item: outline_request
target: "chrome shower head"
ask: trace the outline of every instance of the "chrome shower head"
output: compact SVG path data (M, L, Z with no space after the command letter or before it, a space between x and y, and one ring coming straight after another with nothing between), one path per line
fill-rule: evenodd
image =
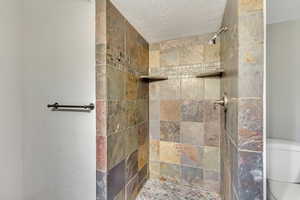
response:
M218 36L224 32L228 31L228 27L224 26L226 27L222 27L222 28L217 31L219 32L216 32L214 36L209 40L209 44L211 45L215 45L217 42L217 38L220 37Z

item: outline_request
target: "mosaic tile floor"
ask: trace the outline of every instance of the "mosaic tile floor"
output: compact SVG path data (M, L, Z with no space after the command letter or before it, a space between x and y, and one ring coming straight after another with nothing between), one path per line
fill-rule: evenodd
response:
M144 186L136 200L220 200L220 196L216 193L210 192L206 190L202 190L201 188L196 188L185 186L180 185L172 183L157 181L159 180L149 180Z

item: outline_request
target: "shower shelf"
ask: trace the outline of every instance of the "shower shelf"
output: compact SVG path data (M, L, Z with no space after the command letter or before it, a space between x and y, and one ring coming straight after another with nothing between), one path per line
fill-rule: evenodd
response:
M147 81L155 81L168 80L168 77L162 76L140 76L140 80Z
M209 77L213 77L222 76L222 75L224 71L224 69L218 69L218 70L207 72L202 73L197 75L196 77L199 78Z

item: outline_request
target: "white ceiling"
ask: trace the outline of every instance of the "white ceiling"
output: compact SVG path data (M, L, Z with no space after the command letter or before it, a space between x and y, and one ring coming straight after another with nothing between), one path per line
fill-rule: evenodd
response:
M277 23L292 20L300 18L300 0L267 0L267 20L268 24Z
M226 0L112 0L113 3L128 20L145 38L149 42L154 42L199 34L203 34L217 31L221 24L226 3Z

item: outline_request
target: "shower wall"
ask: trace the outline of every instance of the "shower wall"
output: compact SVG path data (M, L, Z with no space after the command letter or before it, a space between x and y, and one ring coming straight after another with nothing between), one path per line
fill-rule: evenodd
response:
M263 86L264 64L264 29L263 6L263 0L257 0L253 1L247 0L228 0L223 21L223 25L229 27L229 31L224 34L221 39L221 58L222 68L226 69L222 80L222 93L226 92L229 98L229 106L226 115L222 112L221 121L222 132L221 141L221 182L223 199L228 200L258 200L263 199L263 193L264 189L263 184Z
M168 76L169 80L153 82L150 83L150 107L149 111L150 127L150 178L174 182L187 185L199 186L203 186L213 190L219 191L219 170L220 150L219 146L220 132L220 109L213 109L213 102L220 97L220 78L196 78L196 75L204 71L214 70L220 67L220 45L219 41L216 45L207 45L212 34L190 37L150 44L150 75Z
M128 22L112 4L109 0L97 0L96 30L97 29L96 59L97 86L96 84L97 96L97 200L128 199L135 199L136 196L148 177L149 144L148 111L149 107L148 96L149 94L148 83L139 81L139 75L148 75L149 65L149 47L147 42L143 38Z

